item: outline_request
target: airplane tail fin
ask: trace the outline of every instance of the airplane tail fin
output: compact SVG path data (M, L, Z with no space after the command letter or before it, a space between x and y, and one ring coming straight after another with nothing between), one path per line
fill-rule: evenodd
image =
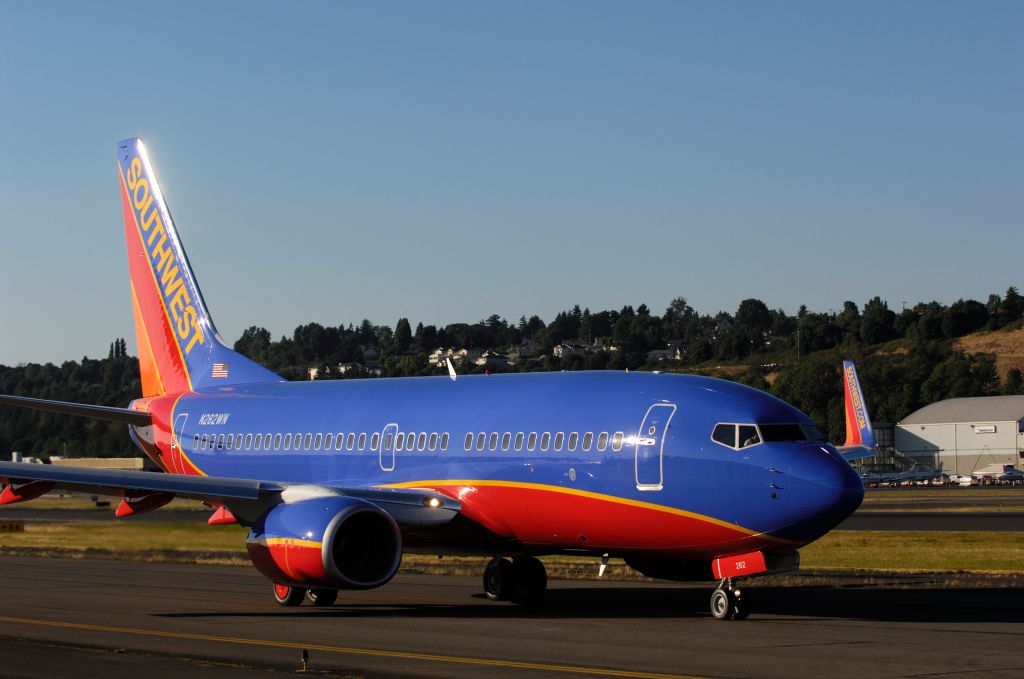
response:
M843 367L845 403L846 439L844 447L861 446L872 450L876 445L871 422L859 382L855 366L851 361L843 361Z
M226 346L216 331L175 228L142 140L137 137L119 142L118 158L133 307L144 396L154 396L225 384L278 381L282 378Z

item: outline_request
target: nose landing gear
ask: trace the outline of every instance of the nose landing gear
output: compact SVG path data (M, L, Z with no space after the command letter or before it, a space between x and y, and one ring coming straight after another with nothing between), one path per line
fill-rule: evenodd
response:
M710 609L713 616L720 620L743 620L749 616L749 594L735 586L731 578L723 578L716 589L712 593L710 601Z

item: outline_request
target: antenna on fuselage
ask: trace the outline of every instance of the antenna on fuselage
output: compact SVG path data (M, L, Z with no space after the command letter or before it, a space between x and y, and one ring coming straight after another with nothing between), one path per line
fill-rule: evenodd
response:
M449 376L452 381L456 381L457 375L454 367L449 356L446 360Z

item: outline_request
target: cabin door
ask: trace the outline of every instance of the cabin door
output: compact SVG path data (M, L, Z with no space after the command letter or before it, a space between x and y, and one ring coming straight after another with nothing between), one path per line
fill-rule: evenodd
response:
M380 468L384 471L393 471L395 468L395 457L396 439L398 431L398 424L392 423L385 426L382 432L379 454L379 460Z
M651 406L645 415L636 436L635 459L636 486L639 491L656 491L663 489L663 457L665 437L670 422L676 410L676 405L669 403L659 403Z
M174 427L174 436L171 447L171 469L180 473L186 473L182 455L182 449L184 446L184 430L188 417L188 413L181 413L176 417Z

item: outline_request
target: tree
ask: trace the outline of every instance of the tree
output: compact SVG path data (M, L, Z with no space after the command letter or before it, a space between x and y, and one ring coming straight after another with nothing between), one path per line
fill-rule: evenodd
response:
M412 333L410 323L407 318L400 318L396 324L394 334L394 346L396 353L400 355L406 353L409 349L412 343Z
M944 311L942 322L942 329L943 335L949 338L955 338L963 336L981 329L988 323L989 318L986 306L974 300L967 300L959 299Z
M889 309L886 302L876 296L865 304L860 324L860 335L864 344L869 345L885 342L896 338L897 334L895 329L896 321L896 314Z

